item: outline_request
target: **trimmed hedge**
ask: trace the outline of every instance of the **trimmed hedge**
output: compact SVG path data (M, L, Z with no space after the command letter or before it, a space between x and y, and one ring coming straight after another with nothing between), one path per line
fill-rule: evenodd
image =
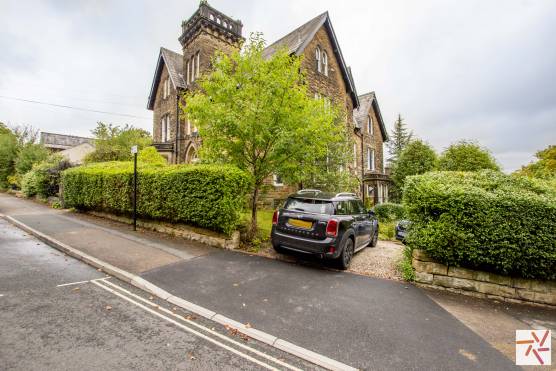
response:
M405 212L403 205L394 203L383 203L381 204L377 204L373 209L379 221L384 222L391 222L399 220L404 218Z
M485 170L480 172L433 172L408 178L404 191L404 203L412 224L406 241L411 247L425 250L430 256L445 264L465 267L525 278L556 279L556 190L547 183L522 177L509 176L498 172Z
M140 167L138 171L138 197L137 210L138 216L151 219L186 223L230 234L240 223L240 214L250 182L247 174L235 167L214 165L181 165L158 167L149 165ZM78 209L104 211L116 214L132 215L133 181L133 165L128 162L108 162L88 165L70 169L64 172L62 180L64 202L66 207L74 207Z

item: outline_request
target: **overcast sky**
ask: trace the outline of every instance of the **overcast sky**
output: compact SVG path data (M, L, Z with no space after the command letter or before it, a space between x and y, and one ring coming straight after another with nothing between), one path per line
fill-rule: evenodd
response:
M272 42L323 11L328 10L346 61L352 68L358 94L375 90L389 132L399 112L416 135L430 143L439 151L458 139L476 140L490 149L506 171L511 171L532 160L536 151L556 142L556 0L487 1L427 1L365 0L361 1L241 0L234 1L212 0L210 4L228 15L243 20L245 37L254 31L262 31L267 41ZM100 0L90 1L62 0L42 1L0 0L0 121L13 125L28 124L45 131L87 136L98 120L119 124L129 123L152 131L152 112L145 109L160 45L180 52L179 36L181 21L189 18L199 5L197 0L124 1ZM128 117L74 110L11 100L5 97L25 99L136 116Z

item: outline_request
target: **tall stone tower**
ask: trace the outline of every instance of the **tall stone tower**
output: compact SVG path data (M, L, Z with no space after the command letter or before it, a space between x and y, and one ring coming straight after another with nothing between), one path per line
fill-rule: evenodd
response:
M239 48L243 40L242 33L242 22L239 20L235 20L210 6L206 0L201 0L198 10L186 21L182 22L182 34L179 39L183 49L183 76L185 81L188 86L198 78L210 65L211 59L216 51L220 51L226 53L230 53Z

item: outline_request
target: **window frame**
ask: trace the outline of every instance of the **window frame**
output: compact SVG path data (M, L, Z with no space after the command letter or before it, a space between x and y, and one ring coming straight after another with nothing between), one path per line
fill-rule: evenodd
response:
M323 73L326 76L328 76L328 56L326 52L326 51L323 50L321 53L322 57Z
M279 175L275 174L273 174L273 184L275 187L279 187L284 186L284 185L283 181Z
M322 52L319 46L317 46L315 50L315 57L317 64L317 72L321 73L322 69L321 63L321 58Z

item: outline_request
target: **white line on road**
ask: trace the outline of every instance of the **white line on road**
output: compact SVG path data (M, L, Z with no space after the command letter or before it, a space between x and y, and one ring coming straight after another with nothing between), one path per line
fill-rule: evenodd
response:
M117 292L109 287L105 286L97 281L91 281L91 282L105 290L110 292L115 295L139 307L146 311L175 325L180 328L216 345L233 353L242 357L267 369L272 370L277 370L277 368L256 359L231 347L220 342L205 335L174 320L155 311Z
M104 280L110 277L101 277L103 278L99 278L91 280L80 281L69 283L57 285L56 287L62 287L66 286L82 284L91 282L99 280Z
M135 294L127 290L120 286L108 281L108 278L100 280L102 283L107 284L128 295L149 305L158 309L183 321L185 321L189 324L193 325L198 328L244 349L267 359L270 361L295 371L300 371L302 370L264 353L258 350L245 345L217 332L210 329L175 313Z

